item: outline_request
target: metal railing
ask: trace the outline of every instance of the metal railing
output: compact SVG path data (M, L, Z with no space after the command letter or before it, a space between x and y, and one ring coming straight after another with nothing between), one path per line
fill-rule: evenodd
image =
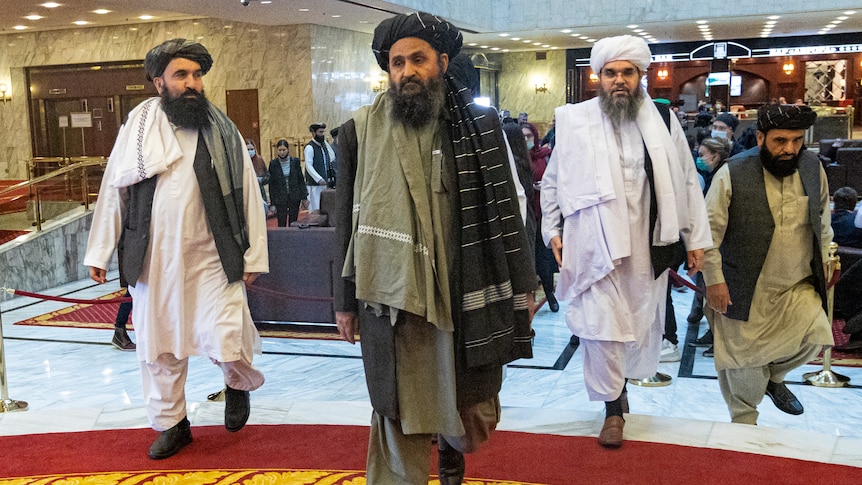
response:
M0 189L0 197L26 188L28 192L28 198L33 204L33 224L38 232L42 230L43 217L42 204L46 194L45 182L56 182L58 177L62 177L62 184L58 190L58 184L50 185L49 195L56 196L59 192L68 201L80 202L88 211L92 196L97 196L100 179L93 179L97 182L95 192L90 192L89 168L99 166L102 170L107 165L107 159L103 157L70 157L72 158L32 159L28 162L30 179L8 187ZM39 176L34 175L37 163L47 161L62 165L60 168Z

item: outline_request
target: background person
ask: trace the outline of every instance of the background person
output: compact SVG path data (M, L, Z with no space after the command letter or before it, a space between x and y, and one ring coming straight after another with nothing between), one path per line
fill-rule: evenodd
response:
M270 195L272 203L276 208L277 223L278 227L285 227L298 219L299 210L302 201L307 199L308 193L302 173L300 159L289 156L289 143L281 138L276 145L277 158L272 159L269 166L270 190Z

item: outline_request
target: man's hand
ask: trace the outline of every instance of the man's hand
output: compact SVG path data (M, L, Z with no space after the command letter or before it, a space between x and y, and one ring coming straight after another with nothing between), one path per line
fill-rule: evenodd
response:
M719 284L711 285L706 287L706 300L710 308L721 314L726 313L728 305L732 305L732 301L730 300L729 291L726 283L717 283Z
M352 344L355 344L355 336L357 333L359 321L358 320L358 316L356 312L336 312L336 322L339 333L342 338Z
M694 276L698 272L702 270L702 266L704 257L704 253L703 249L695 249L697 250L687 251L687 264L689 268L687 272L688 276Z
M92 280L100 284L104 284L107 280L106 279L106 270L104 269L91 266L89 270L89 275Z
M318 185L321 186L326 186L327 184L326 180L322 180L318 182Z
M559 268L562 268L562 250L563 246L562 241L560 236L554 236L550 241L550 248L551 248Z
M243 275L242 279L246 286L251 286L260 274L261 273L243 273Z

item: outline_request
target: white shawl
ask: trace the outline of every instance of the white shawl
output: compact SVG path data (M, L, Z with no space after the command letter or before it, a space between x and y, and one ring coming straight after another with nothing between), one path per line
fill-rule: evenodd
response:
M622 168L613 124L601 110L598 97L578 104L561 106L555 110L558 136L553 156L560 164L557 183L557 200L567 227L573 229L566 237L566 244L575 243L575 248L567 248L575 257L577 270L559 283L565 288L571 287L572 295L578 295L613 270L614 262L631 255L631 236L629 232L628 211L624 194ZM680 240L680 230L689 226L686 208L686 186L677 151L661 116L651 99L646 94L636 120L652 162L658 213L653 239L653 245L668 245Z

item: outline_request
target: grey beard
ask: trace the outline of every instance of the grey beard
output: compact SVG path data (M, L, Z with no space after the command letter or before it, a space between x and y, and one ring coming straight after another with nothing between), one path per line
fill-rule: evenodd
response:
M418 78L403 79L399 87L391 83L388 94L392 97L391 117L395 120L401 122L413 128L420 128L427 125L432 119L438 115L445 99L442 75L428 79L427 83L422 83ZM408 82L417 82L423 87L420 91L410 94L401 93L401 88Z
M614 123L619 124L626 121L632 121L636 120L638 112L644 98L642 89L638 85L633 94L622 97L614 96L609 95L604 89L600 89L599 96L601 109Z

